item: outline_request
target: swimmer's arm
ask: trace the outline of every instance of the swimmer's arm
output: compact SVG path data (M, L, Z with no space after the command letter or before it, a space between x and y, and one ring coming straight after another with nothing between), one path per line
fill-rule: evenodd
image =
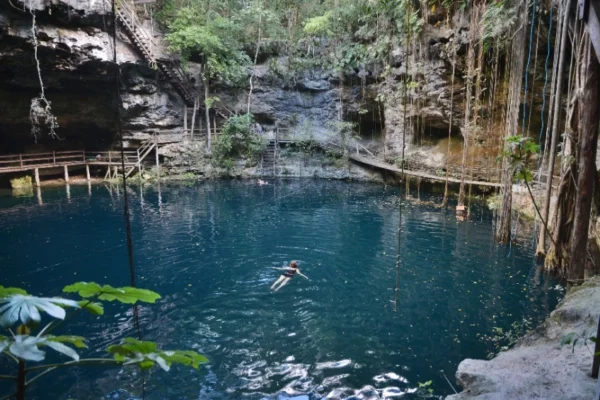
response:
M271 267L272 269L279 270L286 270L289 268L287 267Z
M308 280L310 280L307 276L303 274L298 270L297 273L301 276Z

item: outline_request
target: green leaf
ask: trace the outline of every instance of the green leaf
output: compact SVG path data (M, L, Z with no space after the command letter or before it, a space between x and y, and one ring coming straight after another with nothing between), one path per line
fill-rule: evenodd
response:
M121 344L108 346L107 352L111 353L116 361L122 362L124 365L133 364L137 364L143 369L148 369L157 364L163 370L168 371L173 363L181 364L187 366L197 369L201 363L209 362L207 358L194 351L189 350L181 351L177 350L173 351L164 351L158 350L156 342L145 341L141 341L131 338L124 338Z
M597 338L593 336L589 338L590 341L594 343L598 342L597 341Z
M10 287L6 288L2 286L0 286L0 299L8 297L19 294L22 295L27 295L27 293L25 290L18 288Z
M109 285L105 285L101 286L92 282L80 282L65 287L63 290L66 293L78 293L82 298L96 297L100 300L113 301L118 301L127 304L133 304L139 301L149 303L155 303L157 299L162 298L159 294L149 290L131 287L127 287L115 288Z
M198 369L200 364L207 363L208 359L204 356L194 351L188 350L183 351L165 351L163 354L168 363L177 363L193 367L194 369Z
M48 336L47 339L49 341L64 343L68 343L73 345L78 348L87 348L87 345L85 344L86 340L85 338L80 336L65 335L63 336Z
M91 302L88 300L83 300L78 302L79 305L84 309L94 315L100 316L104 314L103 304L99 303Z
M561 345L564 345L571 344L573 340L576 336L577 334L574 332L572 332L566 335L561 338Z

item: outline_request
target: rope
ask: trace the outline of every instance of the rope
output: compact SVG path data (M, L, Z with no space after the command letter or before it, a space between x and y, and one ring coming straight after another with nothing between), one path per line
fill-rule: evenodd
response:
M131 220L129 208L127 186L127 181L125 167L124 144L123 134L121 120L121 115L122 101L120 89L121 79L120 69L117 59L117 19L116 0L112 0L113 28L113 62L115 66L116 96L117 111L115 124L120 141L121 164L122 172L122 180L124 192L124 214L126 229L126 235L128 254L128 258L130 278L130 286L135 287L136 281L135 266L133 252L133 245L131 227ZM132 310L134 318L134 324L138 337L138 341L142 339L141 330L139 320L139 312L137 303L132 305ZM142 398L145 399L145 374L142 374Z
M527 107L527 101L528 85L529 73L528 73L530 66L532 50L533 38L533 34L535 25L536 9L536 0L533 0L532 15L532 19L530 31L529 46L528 53L528 57L527 64L525 70L524 98L523 107L522 130L522 134L525 134L526 121Z
M548 79L548 68L549 60L551 52L551 36L553 24L553 8L551 5L549 16L549 25L547 47L547 54L545 64L545 72L544 85L542 93L543 99L542 103L541 116L541 125L538 142L540 144L542 152L544 150L542 141L542 137L544 129L544 117L546 102L546 94ZM538 160L538 167L541 163L541 156Z
M408 54L409 50L410 30L410 25L409 12L408 8L405 8L406 16L406 38L405 61L406 75L405 73L403 100L403 126L401 160L402 158L401 171L401 175L403 179L407 179L404 173L406 137L407 119L406 120L407 102L408 79L409 67L409 58ZM398 308L397 306L399 297L399 286L401 263L401 248L402 240L401 242L402 230L402 198L400 198L399 207L398 244L398 249L396 263L395 297L394 302L394 311L397 312ZM405 199L408 195L408 189L405 185Z

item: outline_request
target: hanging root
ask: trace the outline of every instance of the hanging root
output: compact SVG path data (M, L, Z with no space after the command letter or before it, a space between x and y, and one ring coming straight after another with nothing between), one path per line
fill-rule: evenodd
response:
M47 126L49 130L49 135L56 139L60 139L54 130L59 127L58 126L57 118L52 113L50 102L44 97L40 96L32 99L30 107L30 120L32 125L31 132L34 137L37 140L41 132L41 126Z
M55 130L59 127L57 119L52 113L51 104L45 96L45 90L41 74L40 63L38 57L38 46L35 14L31 8L29 11L32 16L32 25L31 30L34 49L34 56L41 90L39 96L32 99L30 107L30 120L32 125L31 132L36 141L40 134L43 126L47 127L49 130L49 135L55 139L60 139Z

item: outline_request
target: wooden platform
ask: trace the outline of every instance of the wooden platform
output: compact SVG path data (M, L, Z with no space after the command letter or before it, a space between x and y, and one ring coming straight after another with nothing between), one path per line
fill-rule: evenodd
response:
M403 173L408 176L434 181L446 182L446 176L439 176L419 171L413 171L405 169L403 171L394 165L389 164L371 157L367 157L356 154L349 154L349 158L354 161L361 164L370 166L379 169L385 170L399 174ZM480 181L465 180L465 183L478 186L493 187L502 187L500 183ZM460 183L462 180L448 176L448 181L454 183Z

